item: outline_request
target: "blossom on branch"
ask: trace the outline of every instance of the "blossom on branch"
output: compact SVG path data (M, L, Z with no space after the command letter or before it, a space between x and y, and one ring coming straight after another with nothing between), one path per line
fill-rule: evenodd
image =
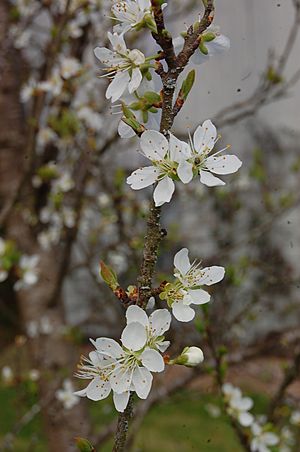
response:
M141 84L143 77L141 67L146 64L146 59L144 55L140 50L136 49L131 50L127 49L123 36L116 33L113 34L108 31L108 37L113 48L113 51L103 47L95 47L94 52L95 56L107 67L106 71L109 78L113 78L106 91L106 98L114 102L120 98L126 89L128 89L129 93L133 93Z
M187 248L183 248L175 255L174 260L175 271L174 275L176 279L174 283L167 284L164 291L160 295L160 299L165 299L170 307L175 318L180 321L185 322L191 321L195 315L195 311L191 306L192 304L199 305L204 304L210 301L210 294L201 288L204 285L211 285L215 284L223 279L225 274L225 268L217 266L201 268L201 263L194 261L191 265L188 255L189 252Z
M222 391L224 395L227 406L227 410L228 414L234 418L244 427L248 427L253 424L254 418L252 414L248 412L253 406L253 400L248 397L243 397L241 390L237 387L235 387L229 383L225 383L222 387Z
M140 144L142 150L142 154L152 162L152 166L144 167L136 170L127 178L127 182L135 191L149 186L157 182L153 195L156 206L160 206L171 200L175 187L174 180L180 180L184 183L189 183L193 176L191 165L187 164L186 160L189 154L189 148L187 144L177 139L174 135L170 134L169 142L162 133L152 130L143 133L141 137Z
M194 168L200 176L200 182L210 187L212 186L225 185L225 182L212 174L225 175L235 173L241 167L242 163L235 155L220 155L228 146L212 155L209 155L213 149L218 139L216 127L214 125L210 120L206 120L203 124L198 126L193 136L193 139L190 138L191 157L190 161Z
M163 337L163 333L169 329L171 318L170 314L166 309L156 310L149 318L143 310L137 306L130 306L126 312L127 324L121 336L122 346L112 339L108 338L100 338L91 341L95 347L96 351L91 352L88 359L83 357L78 369L77 377L92 380L84 390L78 391L74 394L84 396L96 401L104 399L113 391L113 398L116 409L120 412L124 411L127 405L131 391L136 393L141 399L146 399L150 391L153 378L151 372L162 372L165 366L163 358L159 351L165 351L169 344Z
M116 1L112 7L112 12L114 15L114 19L119 23L114 26L114 31L120 33L124 33L133 29L137 31L144 27L148 27L151 31L157 32L156 24L152 13L151 2L150 0L124 0L120 1Z
M272 450L268 447L274 446L278 444L279 440L278 436L272 432L268 431L264 431L264 430L258 423L254 422L251 426L251 430L253 435L253 439L251 441L250 447L252 452L269 452Z
M195 52L191 58L191 62L197 65L201 64L209 60L212 56L217 55L222 53L230 48L230 42L229 38L224 35L220 34L219 27L214 26L210 26L201 36L198 48ZM183 35L173 39L173 43L176 53L179 53L181 51L184 44L184 32Z

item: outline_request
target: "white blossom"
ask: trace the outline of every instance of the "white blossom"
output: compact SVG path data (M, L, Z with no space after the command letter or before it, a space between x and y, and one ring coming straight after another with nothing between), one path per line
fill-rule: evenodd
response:
M103 126L103 119L102 115L96 112L89 107L87 106L84 106L80 107L77 113L79 119L83 120L88 128L99 132L102 130Z
M81 69L81 65L77 59L72 57L67 57L62 59L60 67L60 73L63 78L67 80L71 78L72 77L76 76Z
M4 366L1 371L2 379L6 384L11 382L13 380L14 376L13 372L10 366Z
M201 64L209 60L211 57L222 53L230 48L230 42L229 38L224 35L220 34L219 27L214 26L210 26L202 35L201 43L191 58L191 62L197 65ZM184 37L180 36L173 40L174 47L176 53L179 53L182 49L184 42Z
M174 360L175 363L184 365L188 367L195 367L200 364L204 360L204 356L203 352L200 348L195 346L190 346L192 347L186 347L181 354L181 355Z
M118 24L114 26L114 31L124 33L130 30L135 28L137 29L142 26L145 19L154 21L151 9L151 0L123 0L121 1L116 1L112 7L112 11L114 15L115 20L119 22Z
M205 285L209 286L217 283L223 279L225 274L225 269L222 267L216 266L201 268L201 263L196 261L191 264L188 255L189 252L187 248L183 248L175 255L174 260L175 271L174 275L178 280L180 284L176 283L171 289L173 292L174 299L171 305L173 315L174 315L177 320L186 322L191 320L195 317L195 312L190 305L193 304L200 305L209 302L210 298L209 293L202 289L201 286ZM172 293L169 293L169 299L172 299Z
M222 388L223 393L228 406L227 409L228 413L233 417L244 427L248 427L253 424L254 418L252 414L248 412L253 406L253 400L248 397L243 397L240 389L234 386L229 383L225 383Z
M15 290L23 289L35 284L38 280L38 272L37 267L39 260L39 256L35 255L30 256L24 255L20 257L19 265L19 270L21 274L20 279L16 282L14 286Z
M193 140L190 140L191 154L190 162L200 175L200 182L210 187L212 186L225 185L225 183L219 178L212 174L223 175L230 174L236 172L241 167L242 163L235 155L219 155L224 149L212 155L209 155L214 147L218 139L216 127L214 125L210 120L206 120L203 124L198 126L193 136Z
M267 446L273 446L277 444L278 444L279 440L278 436L271 432L265 431L263 429L258 423L254 422L251 426L251 430L253 435L253 440L252 438L250 446L252 452L269 452L272 450Z
M108 31L108 37L114 50L112 51L106 48L98 47L94 49L94 54L102 63L108 67L106 70L108 75L112 80L106 91L106 98L114 102L120 98L126 89L128 89L129 93L133 93L139 86L143 78L141 70L141 67L146 61L144 54L140 50L136 49L131 50L127 49L123 36L116 33L113 34Z
M292 425L296 425L300 426L300 411L298 410L294 410L296 411L293 411L290 418L290 422Z
M63 82L60 73L60 69L56 66L52 71L52 73L49 79L38 83L38 88L42 91L49 93L50 93L55 97L60 95L63 87Z
M153 195L156 206L160 206L171 200L175 188L174 179L180 179L183 183L187 183L192 179L193 175L191 166L186 164L186 158L188 155L188 145L181 141L171 134L169 140L161 133L154 130L147 130L141 135L140 144L143 155L152 162L152 166L143 167L136 170L127 178L127 182L135 191L149 186L157 182Z
M70 379L65 379L63 383L63 387L62 389L58 389L55 393L56 398L63 403L64 409L68 410L73 408L73 407L79 403L80 399L74 392L74 388L72 383Z
M131 306L126 311L127 324L121 336L122 348L115 340L108 338L100 338L91 341L97 350L90 353L88 359L83 357L76 376L80 378L92 380L84 390L76 392L77 395L86 396L92 400L101 400L107 397L112 389L114 403L117 410L123 412L127 405L129 399L130 391L134 391L142 399L147 398L151 388L153 378L151 372L160 372L164 370L164 361L159 351L164 351L169 343L163 340L162 334L168 329L171 321L170 313L164 309L155 311L149 318L143 310L136 306Z

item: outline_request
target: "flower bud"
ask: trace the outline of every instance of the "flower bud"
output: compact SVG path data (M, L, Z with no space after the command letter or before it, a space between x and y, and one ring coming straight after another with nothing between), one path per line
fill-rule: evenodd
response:
M176 364L183 365L189 367L194 367L203 362L204 358L203 352L200 348L193 346L189 347L186 347L183 351L178 357L171 361L170 360L170 364Z

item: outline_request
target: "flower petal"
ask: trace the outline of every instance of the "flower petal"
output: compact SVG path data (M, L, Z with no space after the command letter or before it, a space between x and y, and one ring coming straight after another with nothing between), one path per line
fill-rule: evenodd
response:
M237 156L233 155L224 155L222 156L215 156L217 157L212 156L207 158L205 162L205 165L209 171L213 172L213 173L222 175L234 173L241 167L242 163L238 158Z
M182 160L179 164L177 170L178 177L179 177L182 182L186 184L188 183L192 180L193 176L193 165L189 162L185 160Z
M91 339L90 340L97 350L101 353L110 357L114 358L118 358L122 356L123 355L123 351L121 346L114 340L110 338L97 338L95 341Z
M152 374L150 373L148 369L142 367L138 367L133 371L132 381L134 385L135 391L140 398L145 400L148 396L151 389L152 382L153 378Z
M96 47L94 50L94 55L95 55L97 59L99 59L101 63L105 64L109 64L114 58L114 53L110 50L106 48L102 47Z
M137 322L147 327L149 323L147 314L146 313L143 309L136 305L132 305L131 307L130 305L126 311L126 315L127 323L128 324L132 322Z
M183 302L179 301L175 301L172 305L172 312L174 316L178 321L187 322L191 321L195 316L195 311L187 305L183 304Z
M132 128L121 120L118 125L118 132L121 138L131 138L135 136L136 136L136 134Z
M179 271L182 275L185 275L187 273L191 266L188 255L189 253L188 249L186 248L184 248L179 251L178 251L174 257L174 265Z
M171 316L170 312L166 309L158 309L151 314L149 318L149 322L152 334L155 336L160 336L166 331L169 329L171 321Z
M196 282L200 285L207 285L209 286L214 284L217 283L223 279L225 274L225 270L224 267L218 266L210 266L212 267L207 267L202 269L201 272L201 277Z
M137 190L147 187L155 183L159 174L159 170L156 167L152 166L148 166L150 167L146 167L140 168L136 170L127 178L127 182L131 187L132 189Z
M129 391L132 381L132 371L119 365L114 370L111 374L109 380L111 387L113 391L119 394L124 392Z
M207 48L208 48L209 56L218 54L222 53L230 48L230 39L224 35L220 34L215 39L211 41L206 44Z
M128 90L130 94L137 90L140 85L142 80L142 76L141 72L138 68L134 68L132 72L131 79L128 85Z
M118 412L124 412L128 404L129 399L130 395L130 391L126 391L124 392L119 394L115 392L113 392L113 399L115 407Z
M103 399L107 397L110 393L111 390L110 383L107 381L102 380L100 377L95 377L89 384L86 389L86 394L88 398L94 401L98 401Z
M164 177L158 184L154 191L153 195L156 207L160 206L167 202L170 202L171 199L175 189L175 185L173 181L168 177Z
M190 157L191 157L191 152L190 147L187 143L180 140L170 133L169 143L170 157L171 160L176 162L180 162Z
M225 185L225 182L224 182L220 179L214 176L208 171L206 171L200 170L200 182L209 187Z
M194 146L196 151L201 154L204 151L208 149L210 150L214 147L217 136L217 131L215 126L214 125L211 121L212 120L207 120L203 122L202 126L199 125L195 132L194 131L193 140Z
M210 294L202 289L197 289L191 290L191 288L188 292L192 299L193 304L199 305L204 304L210 301Z
M140 144L142 151L146 157L152 160L157 161L163 159L167 152L169 147L168 142L165 136L159 132L154 130L147 130L141 135Z
M147 368L149 371L156 372L161 372L164 370L165 366L163 358L161 354L157 351L153 349L147 349L141 354L141 358L143 366Z
M239 414L238 419L240 424L245 427L248 427L253 423L254 419L253 415L251 413L245 412L243 412Z
M141 350L145 346L147 339L147 333L145 327L141 323L133 322L126 326L122 333L121 337L121 341L124 347L130 350L135 351Z
M124 92L127 87L130 80L130 76L128 72L129 71L123 71L121 72L117 72L112 81L109 85L106 91L106 97L107 99L111 98L111 101L114 102L120 98Z
M170 341L161 341L156 344L159 351L162 351L160 352L164 353L170 345Z

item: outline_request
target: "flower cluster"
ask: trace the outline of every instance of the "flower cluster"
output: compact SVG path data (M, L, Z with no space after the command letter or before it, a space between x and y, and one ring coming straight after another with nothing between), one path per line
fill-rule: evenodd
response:
M151 388L153 376L151 372L163 372L165 365L161 353L167 349L169 342L164 340L163 334L170 328L171 316L167 309L156 310L148 317L144 310L136 306L130 306L126 312L127 325L123 331L121 338L122 346L111 338L100 338L91 341L95 347L95 351L90 352L89 358L83 357L78 369L76 377L92 380L85 389L74 393L80 396L85 396L92 400L101 400L107 397L113 390L113 398L116 409L123 413L129 401L130 392L134 392L142 399L147 398Z
M243 397L241 390L229 383L225 383L222 388L223 393L227 407L227 411L229 415L236 419L244 427L248 427L253 424L254 420L253 415L249 411L253 405L253 400L248 397Z
M8 278L11 271L15 280L14 287L15 290L25 289L35 284L38 280L38 268L39 258L36 254L31 256L25 255L21 255L13 241L5 240L0 237L0 283L6 281Z
M157 183L153 196L156 206L160 206L171 200L175 187L174 181L180 180L185 184L189 183L194 177L200 175L200 182L209 187L221 185L225 185L225 182L215 175L223 175L235 173L240 167L242 163L235 155L224 154L220 155L226 148L214 153L210 155L218 139L216 128L210 120L206 120L203 124L198 126L194 134L189 143L183 142L170 133L169 140L161 133L153 130L145 131L141 137L140 144L143 155L151 161L152 166L144 167L133 172L127 179L127 183L135 190L141 189Z
M175 281L166 285L160 296L161 300L166 300L171 309L174 316L177 320L184 322L191 321L195 315L195 311L191 306L192 304L199 305L204 304L210 301L210 294L201 288L203 286L210 286L222 280L225 274L225 268L218 266L214 266L202 268L200 262L195 261L191 264L188 256L189 252L187 248L183 248L175 255L174 259L175 273L174 271Z

